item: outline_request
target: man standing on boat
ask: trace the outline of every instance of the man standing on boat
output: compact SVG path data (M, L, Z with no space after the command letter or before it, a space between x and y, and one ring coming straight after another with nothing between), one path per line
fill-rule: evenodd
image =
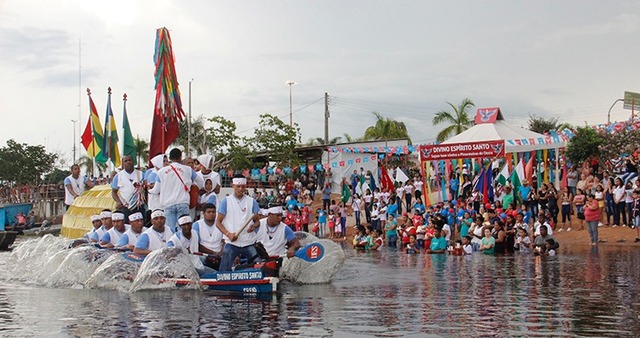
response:
M286 256L290 258L294 256L296 250L302 246L290 227L282 222L283 206L271 206L267 211L267 217L260 220L256 227L253 225L249 226L248 232L256 231L256 240L262 243L269 256Z
M130 227L122 236L117 243L117 246L129 249L131 251L133 251L138 240L142 233L143 228L144 224L144 217L141 212L137 212L129 215Z
M144 200L142 188L143 176L141 172L134 168L133 161L131 155L126 155L122 157L123 169L115 175L111 183L112 193L112 197L116 203L116 209L123 212L126 218L131 214L137 212L144 213Z
M211 255L220 256L224 245L223 235L216 225L216 209L215 205L208 203L203 205L202 218L192 225L193 230L198 233L199 239L199 252ZM203 257L203 264L215 269L219 268L220 260L213 259L210 255L206 257Z
M204 182L200 176L191 168L185 165L181 164L182 156L182 151L176 147L169 152L169 160L172 162L167 166L159 170L156 185L159 185L160 199L161 205L163 206L166 217L166 223L173 232L177 231L177 220L180 215L189 214L190 188L194 183L198 188L204 187Z
M64 202L66 210L72 205L76 197L80 196L84 191L86 187L91 188L94 186L92 181L85 177L80 177L80 168L78 164L73 164L71 167L71 175L64 179L65 193L65 200Z
M137 241L133 252L140 255L147 255L153 251L161 249L165 247L167 242L173 235L173 233L169 227L165 226L166 219L163 211L158 209L153 211L151 215L152 221L152 227L151 227L142 233Z
M148 169L145 173L143 184L148 193L147 198L147 204L148 210L145 215L144 222L146 224L151 225L151 220L150 215L152 210L160 209L162 206L160 200L159 189L159 185L156 187L155 183L157 182L158 176L157 174L159 170L166 166L168 162L167 156L163 154L159 154L154 156L150 161L152 168Z
M250 259L258 255L254 246L255 240L255 233L246 231L245 225L249 222L257 222L259 219L259 207L257 202L252 198L246 194L246 186L247 182L245 177L241 175L235 175L232 180L233 194L222 199L218 208L218 213L216 221L216 226L224 236L224 239L226 243L224 247L219 271L231 271L234 260L240 255Z
M104 247L109 248L113 248L117 244L119 240L123 235L130 227L129 225L125 224L125 213L117 211L112 214L112 221L113 225L101 238L99 244Z

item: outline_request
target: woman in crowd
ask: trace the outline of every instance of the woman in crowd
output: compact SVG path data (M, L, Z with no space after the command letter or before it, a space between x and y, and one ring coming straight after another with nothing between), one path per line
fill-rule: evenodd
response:
M549 203L548 196L548 188L546 184L542 183L541 187L539 188L537 193L538 195L538 202L540 209L546 212L548 209L548 201Z
M489 229L485 229L484 232L484 236L481 241L481 244L479 248L484 254L494 254L495 240L495 239L492 235L492 231Z
M351 203L352 210L354 211L355 217L355 226L360 228L361 224L361 211L363 204L362 199L361 199L359 194L355 193L353 197Z
M548 193L548 207L555 227L558 223L558 215L559 211L558 206L558 193L555 187L551 183Z
M388 221L385 226L386 235L388 244L388 246L392 248L396 248L397 246L397 238L398 240L397 231L397 222L396 218L392 215L389 215L388 220Z
M587 197L587 202L585 206L585 218L591 242L591 245L596 245L598 242L598 224L600 220L600 207L598 206L598 202L593 194L589 194Z
M616 207L613 194L613 191L615 187L614 179L612 177L608 177L604 192L605 194L605 199L606 227L610 226L611 222L611 217L613 217L615 222L615 213Z
M562 218L562 223L561 227L558 232L561 232L565 230L570 230L571 224L571 218L573 198L570 187L568 186L564 188L560 198ZM569 228L565 228L567 220L569 224Z
M578 230L583 230L584 228L584 222L585 218L584 213L584 205L586 201L586 195L584 194L584 190L581 188L577 188L577 192L573 199L573 203L575 208L576 214L580 227ZM567 232L571 230L570 226L567 230Z
M515 225L516 223L515 218L511 215L506 215L506 221L504 227L505 232L506 236L505 243L505 251L508 253L514 253L514 248L516 233L516 229Z
M613 197L615 206L614 218L614 222L613 227L620 226L626 226L627 222L626 214L625 210L626 204L626 194L624 184L621 178L616 178L614 181Z
M627 216L628 223L625 223L630 226L628 227L633 227L634 220L633 217L633 201L634 203L633 192L634 190L633 185L631 182L627 181L625 185L625 200Z
M481 246L484 232L484 227L483 225L484 219L481 215L475 218L475 219L472 225L469 230L470 235L472 236L471 244L475 251L479 251Z
M506 232L504 228L504 223L500 220L495 220L493 224L492 236L495 239L494 244L495 245L494 250L494 254L504 254L506 246Z
M605 209L605 194L603 185L600 183L596 186L595 190L594 195L595 200L598 202L598 210L600 214L600 216L598 226L602 226L603 213Z

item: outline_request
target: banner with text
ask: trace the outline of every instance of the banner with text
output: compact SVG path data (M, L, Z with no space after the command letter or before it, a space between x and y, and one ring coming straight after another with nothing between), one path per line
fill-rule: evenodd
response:
M499 140L497 141L487 141L463 143L442 144L434 145L424 145L420 146L420 157L422 161L470 158L486 158L503 157L505 154L505 144L504 140Z

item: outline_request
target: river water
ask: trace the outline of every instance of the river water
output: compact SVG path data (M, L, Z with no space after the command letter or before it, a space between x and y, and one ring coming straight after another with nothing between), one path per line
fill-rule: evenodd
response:
M179 336L209 336L266 337L275 336L334 337L515 336L594 336L629 337L640 335L640 251L636 248L602 246L598 248L561 249L557 257L510 256L504 257L477 255L462 257L438 255L408 255L386 249L381 252L356 252L346 248L347 262L331 284L317 285L294 285L283 281L279 294L262 297L245 297L194 290L160 290L129 293L117 291L75 288L51 288L10 280L17 271L9 271L6 261L11 258L11 253L0 253L0 336L4 337Z

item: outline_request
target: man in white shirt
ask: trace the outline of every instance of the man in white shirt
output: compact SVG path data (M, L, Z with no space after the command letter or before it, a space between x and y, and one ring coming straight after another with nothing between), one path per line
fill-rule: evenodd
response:
M99 243L102 246L108 248L112 248L117 245L118 242L122 236L130 227L129 225L125 224L125 213L117 211L112 214L112 222L113 226L103 234Z
M165 154L158 154L150 160L152 167L145 172L143 184L147 190L148 194L147 204L148 210L145 216L145 223L151 225L150 220L150 215L152 210L160 209L163 206L160 204L159 185L157 187L155 183L156 183L158 179L157 172L168 164L168 160Z
M84 191L85 187L92 188L94 183L86 177L80 177L80 168L78 164L73 164L71 167L71 172L72 174L64 179L65 193L65 200L64 202L66 211L72 204L75 198L81 195Z
M117 244L118 247L123 247L133 251L136 243L140 236L141 236L144 224L144 217L141 212L137 212L129 215L130 227L120 238Z
M122 156L123 170L117 173L112 180L111 186L112 190L112 197L116 203L116 209L122 211L126 217L135 212L144 212L144 200L142 188L143 178L142 172L134 168L133 159L130 155Z
M202 178L190 167L181 164L182 156L181 149L175 148L170 151L169 160L172 162L158 171L158 181L154 184L159 185L160 199L161 205L163 206L166 217L166 224L173 232L177 231L177 220L180 215L189 214L190 189L191 185L195 185L201 189L204 185Z
M112 220L112 212L108 209L104 209L100 214L101 226L97 229L93 233L90 238L90 242L94 242L97 243L101 240L103 235L110 229L111 229L113 225Z
M199 239L199 251L206 254L220 256L224 245L223 236L222 232L216 227L216 206L208 203L203 206L203 211L202 218L192 225L192 229L198 233ZM202 258L203 264L217 270L219 267L220 259L213 259L210 255Z
M256 222L260 219L258 214L260 209L257 202L251 197L246 195L246 178L241 175L235 175L232 180L233 194L229 195L222 199L218 208L218 214L216 220L216 226L224 236L224 239L226 243L224 247L219 271L231 271L232 265L235 259L241 254L246 258L251 259L257 256L257 252L254 246L255 242L255 232L248 233L244 227L249 222Z
M267 217L262 219L256 224L249 226L248 232L256 232L256 240L262 243L269 256L286 256L290 258L294 256L296 250L302 246L290 227L282 222L283 210L283 206L271 206L267 211Z
M85 233L85 238L90 241L93 235L97 230L101 228L102 225L100 215L92 215L90 219L94 228L86 234Z
M165 247L167 242L173 235L173 233L169 227L165 226L166 219L162 210L154 210L151 215L153 225L141 234L136 244L133 252L140 255L147 255L153 251L161 249Z

